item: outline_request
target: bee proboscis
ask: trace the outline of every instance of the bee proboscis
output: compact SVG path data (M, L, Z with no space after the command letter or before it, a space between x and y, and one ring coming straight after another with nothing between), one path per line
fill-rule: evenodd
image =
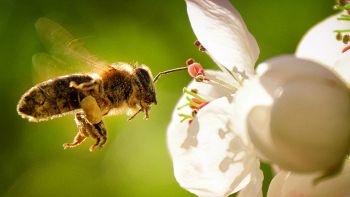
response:
M102 62L89 53L85 48L75 43L76 39L71 34L58 24L46 18L39 18L35 25L38 32L50 45L60 46L63 50L81 61L93 66L94 72L90 73L81 73L57 77L43 82L36 85L30 89L23 95L18 104L17 110L20 115L32 122L37 122L44 121L59 117L68 114L75 113L75 121L78 127L78 131L72 143L67 143L63 145L66 148L74 147L80 145L87 137L91 137L97 141L90 147L90 151L94 151L97 147L101 147L106 143L107 137L107 132L102 120L103 116L110 115L116 115L125 113L129 116L129 120L140 112L144 112L144 119L149 118L149 113L152 104L157 104L156 94L154 84L160 75L179 70L187 69L186 67L165 71L158 74L154 79L150 70L146 65L132 65L121 62L110 64Z

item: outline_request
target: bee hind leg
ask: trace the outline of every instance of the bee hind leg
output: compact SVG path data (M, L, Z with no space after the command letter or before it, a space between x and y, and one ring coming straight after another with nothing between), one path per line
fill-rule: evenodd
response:
M94 129L90 130L89 131L90 136L96 140L95 144L91 145L89 149L91 152L95 150L98 147L102 148L105 143L106 143L107 139L107 132L105 128L104 124L101 120L101 122L93 125Z
M72 148L78 146L89 136L89 132L86 132L93 127L89 124L85 118L85 115L82 113L77 113L75 116L75 121L77 125L78 129L78 131L72 143L67 143L63 144L64 149L68 148Z
M107 137L107 132L102 121L96 124L91 124L87 119L85 114L83 113L77 113L75 117L75 121L77 125L78 129L78 132L74 139L72 143L67 143L62 146L65 148L72 148L78 146L89 136L96 140L95 144L92 145L89 149L92 153L95 149L99 147L102 148L102 146L106 143Z

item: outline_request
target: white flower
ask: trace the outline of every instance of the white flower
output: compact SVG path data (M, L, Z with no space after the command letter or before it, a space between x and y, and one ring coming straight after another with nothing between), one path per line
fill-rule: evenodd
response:
M243 87L236 94L236 105L238 105L236 117L242 117L240 130L246 130L251 140L262 158L275 164L286 170L301 172L308 172L323 171L326 175L331 174L341 166L349 150L350 128L350 92L346 85L330 70L314 62L295 58L291 56L282 56L267 61L259 66L257 72L257 77L247 80Z
M296 56L299 57L312 60L324 65L329 68L333 69L347 81L347 83L350 83L350 52L342 53L342 49L346 46L341 42L338 42L335 38L336 34L335 34L334 30L350 29L350 21L338 20L336 19L346 12L342 12L329 17L312 28L305 34L298 47L296 52Z
M270 60L258 66L257 77L246 82L244 86L236 94L236 105L243 106L239 108L236 117L243 118L240 130L247 130L251 140L257 149L260 157L275 164L286 170L301 172L308 172L323 171L322 178L336 173L342 165L346 156L349 152L350 142L350 94L348 86L339 78L350 81L350 59L349 52L342 55L343 44L335 39L334 29L350 29L350 23L337 20L341 13L327 19L310 30L303 38L296 52L296 57L312 60L313 62L286 56ZM330 70L336 71L340 78L334 72Z
M350 52L341 53L346 45L336 40L334 30L346 30L350 29L350 21L336 20L343 14L347 12L342 12L329 17L312 28L307 32L299 44L296 54L297 56L315 61L334 71L346 81L349 87L350 81ZM306 196L311 197L341 197L350 196L350 160L346 159L344 165L344 169L338 174L315 184L315 180L324 175L319 173L307 174L299 174L291 172L281 171L275 176L270 185L268 193L268 197L302 197ZM344 153L341 152L349 153L349 138L350 138L348 121L349 119L349 104L345 100L344 95L330 106L320 105L325 110L333 110L333 116L325 120L326 124L319 125L330 127L334 121L338 121L338 125L344 125L343 129L340 128L324 136L329 143L333 148L328 147L328 151L338 148L333 154L327 154L323 151L320 151L319 158L325 161L322 165L334 161L335 157L340 157L340 162ZM337 97L336 92L330 92L325 92L324 96L330 97L332 96ZM342 110L343 107L344 116L339 116L339 113L334 113L336 110ZM325 132L318 132L321 134L325 134ZM329 90L334 91L335 88ZM340 169L334 169L335 171Z
M254 65L260 52L256 42L247 29L241 17L228 0L186 0L188 14L192 27L198 39L203 45L209 54L218 65L227 69L227 73L216 71L205 71L205 77L211 80L207 83L192 82L187 89L197 89L200 96L211 102L199 110L191 124L187 122L182 122L176 109L168 129L168 145L173 161L175 177L182 187L199 196L227 196L232 193L239 191L241 196L261 196L261 186L263 177L259 167L259 163L249 141L242 132L234 130L234 121L233 117L234 99L233 94L239 83L230 74L238 75L235 71L239 71L248 75L254 75ZM178 102L177 107L186 103L186 94ZM192 110L188 108L180 112L190 114Z
M317 24L306 33L300 43L297 49L296 54L297 56L315 61L320 63L330 69L334 71L346 82L348 87L350 87L350 51L344 51L349 45L349 43L345 44L342 42L336 40L336 30L344 30L349 31L350 28L350 22L347 20L338 20L344 16L349 17L349 11L343 11L327 18L321 22ZM350 152L350 147L348 141L348 155ZM341 33L344 35L349 35L349 32L347 33ZM350 142L350 133L347 138ZM340 106L337 102L335 106ZM337 142L340 147L341 143Z
M338 176L327 179L317 184L314 184L314 179L321 175L317 174L308 175L302 174L298 174L291 172L280 171L273 179L270 184L270 185L267 197L346 197L350 196L350 189L349 185L350 181L350 159L344 163L344 168Z
M259 166L257 155L284 167L289 166L299 171L299 162L294 166L293 159L303 156L305 151L296 150L294 155L285 164L283 160L289 155L288 149L295 149L299 143L304 143L306 148L319 140L312 137L321 126L313 124L309 127L304 121L299 126L298 119L288 120L289 116L299 116L314 121L320 120L325 121L324 117L329 117L328 113L333 112L329 106L326 111L319 110L314 113L321 114L319 119L312 119L313 113L305 114L292 114L296 103L291 107L288 103L307 93L317 96L299 101L307 107L312 103L309 99L316 99L316 103L330 105L334 100L339 98L347 104L350 99L342 93L348 90L338 78L330 71L316 63L299 59L293 56L283 56L274 58L261 65L264 71L260 71L255 75L254 66L258 57L259 49L254 37L250 34L240 15L228 0L186 0L188 15L194 32L206 51L223 71L205 71L205 75L198 78L201 82L192 81L180 99L175 110L167 132L167 140L169 149L173 162L174 172L176 179L183 188L199 196L225 196L240 191L239 196L246 196L251 197L262 196L261 189L263 176ZM317 99L325 95L318 89L317 82L327 82L339 86L339 92L335 91L340 97L333 96L318 100ZM273 143L274 138L264 139L257 137L261 134L271 138L271 131L286 134L276 137L284 148L278 153L279 146ZM327 170L334 159L324 166L309 165L306 171ZM301 127L307 133L287 135ZM338 106L335 111L334 117L344 116ZM328 129L322 137L329 137L329 131L337 127ZM311 153L315 153L315 149L317 145L311 149ZM329 152L318 153L329 156ZM196 109L194 114L189 106ZM331 140L339 140L339 135ZM190 122L183 122L184 119L190 119ZM267 127L274 122L273 128ZM349 139L348 135L344 134L345 139ZM329 89L327 85L321 90ZM304 68L305 65L312 65L308 68ZM338 165L339 157L335 158ZM297 113L304 113L300 109ZM320 161L316 159L311 162Z

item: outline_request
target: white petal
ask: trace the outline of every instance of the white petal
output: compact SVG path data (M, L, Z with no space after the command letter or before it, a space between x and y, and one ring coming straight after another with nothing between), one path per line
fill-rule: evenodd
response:
M342 78L343 79L350 85L350 51L347 52L339 56L338 60L336 61L334 69Z
M238 197L262 197L262 188L263 178L263 173L259 168L259 162L255 162L257 163L254 165L253 164L253 169L251 175L252 178L250 183L243 189L240 191Z
M258 67L256 77L246 81L243 87L236 94L236 126L242 130L246 130L251 140L263 158L278 165L282 168L295 171L304 172L326 171L342 163L348 151L350 132L350 99L349 90L343 82L332 72L328 69L314 62L300 59L290 56L281 56L269 60Z
M199 95L209 101L225 96L229 96L233 93L226 90L220 87L221 86L216 86L212 84L208 84L200 82L193 80L187 87L188 90L197 89ZM182 131L187 131L189 125L184 123L179 122L181 119L178 115L179 113L190 114L192 110L188 107L179 111L177 108L183 105L187 102L186 95L182 95L177 104L172 115L172 119L168 129L169 130ZM187 134L186 132L179 132L169 133L168 131L168 145L170 150L176 150L179 144L182 144L184 138L186 138ZM222 72L210 70L205 70L206 75L214 76L221 81L225 81L232 80L229 76ZM191 146L189 142L189 144L185 146ZM169 136L174 136L170 139Z
M232 71L236 69L241 72L245 71L249 75L254 74L254 64L255 64L259 54L259 48L254 37L251 35L239 13L228 0L186 0L188 15L194 32L201 43L207 50L209 54L217 64L225 67L229 70Z
M257 161L255 157L244 144L239 133L235 133L232 129L232 115L233 107L231 103L233 98L229 97L222 97L211 102L199 111L192 124L175 122L177 118L174 117L168 128L168 145L171 156L173 160L174 172L176 179L182 187L195 194L201 196L226 196L241 189L247 185L252 178L251 172L256 170L254 167Z
M283 171L278 173L271 182L268 193L267 197L291 197L295 196L320 197L346 197L350 196L350 189L349 185L350 181L350 159L345 164L343 171L338 175L334 177L325 180L315 185L312 181L320 175L302 175Z
M296 53L297 57L309 59L315 61L324 65L331 68L335 66L335 62L340 58L338 57L342 54L342 50L346 45L336 40L336 34L334 30L350 29L350 21L342 21L336 20L338 16L344 13L339 13L330 17L319 23L311 29L305 34L298 47Z

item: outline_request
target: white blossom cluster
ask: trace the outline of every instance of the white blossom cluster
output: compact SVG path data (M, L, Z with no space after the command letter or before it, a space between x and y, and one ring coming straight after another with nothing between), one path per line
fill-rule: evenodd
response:
M350 162L347 158L350 147L350 53L341 53L343 45L335 40L333 29L350 29L350 22L336 20L337 16L332 16L311 29L301 41L295 54L284 55L271 58L254 68L259 54L259 48L255 38L251 35L239 13L228 0L186 0L188 16L194 32L201 45L207 53L221 69L221 71L205 70L201 81L195 80L189 84L174 111L167 133L168 146L173 162L174 174L177 181L183 188L199 196L210 196L214 197L225 196L238 192L240 197L249 197L262 196L263 173L260 169L260 160L267 162L279 169L269 186L268 197L337 197L350 196ZM179 111L183 114L190 114L190 121L182 121ZM189 101L194 101L186 107L182 107Z

